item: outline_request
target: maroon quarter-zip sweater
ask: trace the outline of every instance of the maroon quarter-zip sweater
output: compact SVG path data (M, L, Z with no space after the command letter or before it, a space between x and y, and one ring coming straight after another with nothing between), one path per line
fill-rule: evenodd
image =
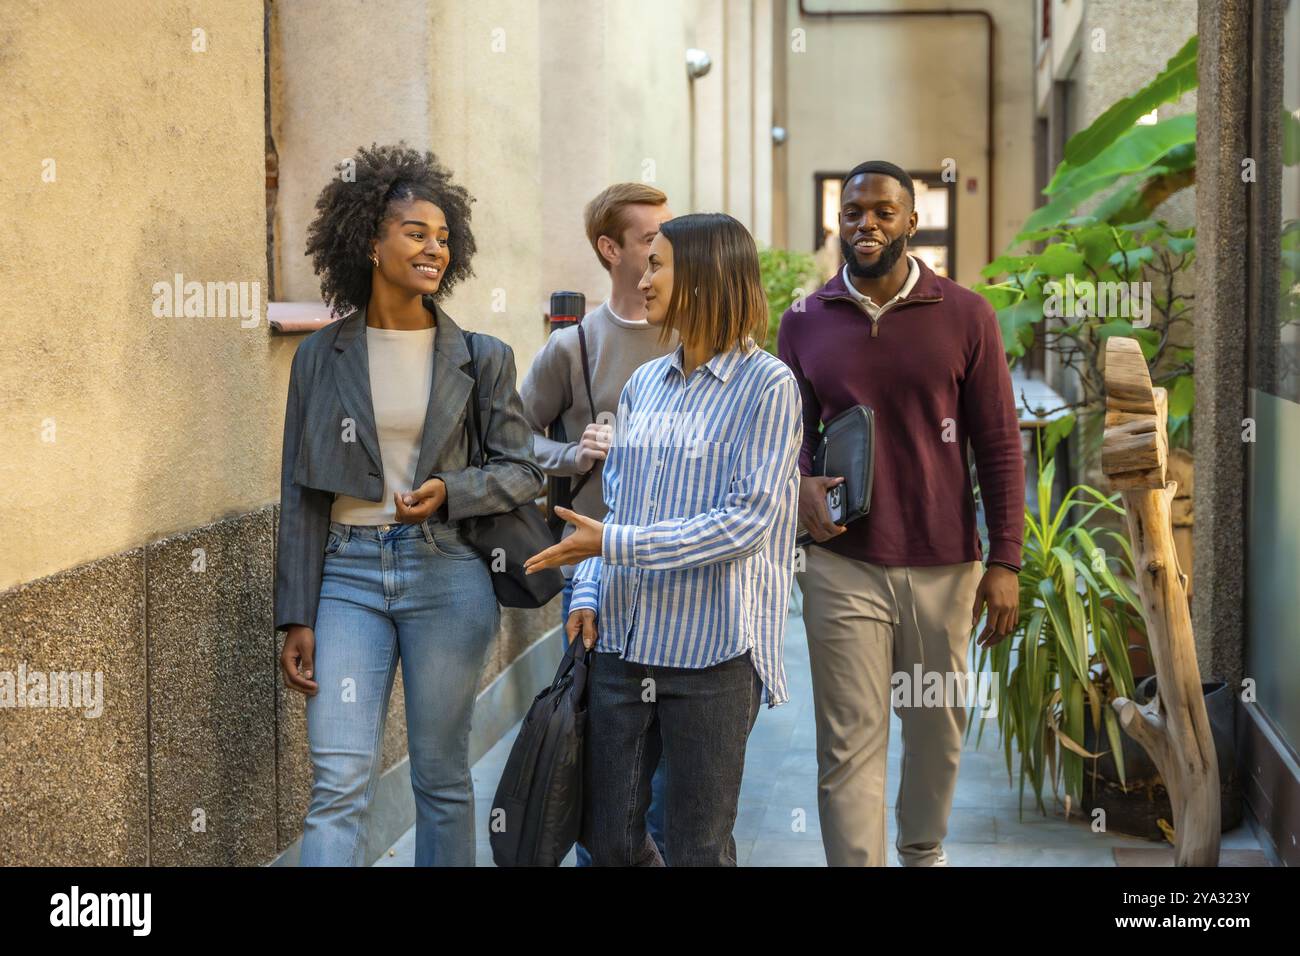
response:
M873 336L873 322L846 289L841 269L825 286L785 312L778 334L778 353L795 374L802 394L804 437L800 458L801 474L811 474L813 454L820 440L819 425L858 403L872 408L876 419L875 475L870 513L824 544L832 552L886 566L934 566L982 559L966 451L968 439L973 451L989 534L990 560L1020 567L1024 514L1024 465L1012 387L996 315L981 296L935 273L918 259L920 276L910 294L880 315Z

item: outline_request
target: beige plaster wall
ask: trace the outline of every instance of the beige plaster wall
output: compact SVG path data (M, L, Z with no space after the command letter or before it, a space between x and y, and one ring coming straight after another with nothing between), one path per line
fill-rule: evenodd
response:
M0 514L10 532L0 547L0 589L276 502L287 367L301 337L272 335L267 328L263 2L238 0L199 7L161 0L15 0L0 21L0 63L9 82L0 117L10 150L0 189L0 210L10 227L0 235L0 287L21 309L9 323L0 420ZM521 377L544 340L542 316L550 290L575 287L599 303L609 286L582 233L581 207L611 181L647 179L666 191L676 212L689 212L693 177L699 209L725 209L761 232L771 220L770 89L771 0L671 0L652 6L628 0L376 0L361 7L347 0L274 0L269 41L271 128L279 163L274 252L278 301L319 301L319 283L303 251L316 197L340 161L364 144L401 140L436 151L475 196L476 272L445 304L457 321L512 343ZM257 290L260 322L230 317L156 318L154 285L178 273L187 281L247 283ZM689 45L706 46L715 68L696 83L694 110L684 60ZM191 50L195 29L204 30L205 51ZM53 181L42 181L45 161L53 161Z
M812 201L815 171L846 171L864 159L888 159L910 170L938 171L947 157L957 163L957 280L968 285L978 280L978 271L1009 242L1033 207L1028 185L1033 182L1033 16L1024 0L991 0L978 4L954 3L955 9L989 9L995 21L995 169L994 250L986 249L987 191L990 180L987 158L985 95L987 52L985 26L976 18L800 18L797 0L787 0L786 58L789 138L786 149L789 247L811 252L816 212ZM842 0L808 0L810 10L863 9L863 5ZM917 10L926 5L897 0L871 4L872 9ZM976 178L976 192L967 192L966 179Z
M691 5L679 0L650 5L622 0L594 4L586 0L552 0L540 25L542 94L539 153L542 207L540 229L534 238L541 252L539 309L551 291L565 289L584 292L590 308L608 295L609 282L585 236L582 214L584 205L605 187L619 181L646 182L666 192L675 214L689 210L688 83L685 70L686 20Z
M287 364L296 342L268 339L261 294L262 322L244 329L238 317L155 318L153 286L181 272L186 280L265 283L262 58L263 17L261 0L236 0L203 6L143 0L67 0L58 4L13 0L0 18L0 72L6 79L0 114L7 156L0 183L0 293L10 305L0 383L0 517L7 531L0 543L0 589L268 502L276 481ZM193 50L195 29L203 31L204 52Z

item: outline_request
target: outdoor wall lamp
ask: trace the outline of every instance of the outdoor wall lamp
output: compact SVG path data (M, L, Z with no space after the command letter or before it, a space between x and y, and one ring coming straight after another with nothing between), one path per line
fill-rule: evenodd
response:
M686 59L687 71L689 79L694 80L704 76L708 73L712 65L710 57L706 51L695 48L689 48L686 52Z

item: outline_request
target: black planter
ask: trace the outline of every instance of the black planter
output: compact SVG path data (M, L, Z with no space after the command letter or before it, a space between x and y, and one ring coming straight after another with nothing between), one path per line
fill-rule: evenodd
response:
M1121 730L1122 746L1127 788L1122 787L1107 736L1103 732L1099 740L1088 724L1083 746L1091 752L1108 751L1095 762L1095 776L1091 767L1085 767L1084 802L1088 812L1099 807L1105 811L1107 829L1155 840L1164 840L1164 835L1155 821L1163 819L1172 825L1173 819L1170 799L1156 767L1142 747ZM1242 821L1241 791L1237 771L1235 749L1235 701L1233 691L1224 681L1204 682L1202 688L1216 750L1220 782L1221 832L1236 828ZM1156 691L1156 676L1137 681L1135 696L1139 704L1145 704Z

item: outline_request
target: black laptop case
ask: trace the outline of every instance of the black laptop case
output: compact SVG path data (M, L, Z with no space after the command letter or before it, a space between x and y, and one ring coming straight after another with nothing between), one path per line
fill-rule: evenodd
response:
M845 495L845 525L869 513L871 500L874 468L875 424L873 411L865 405L856 405L839 414L824 425L821 441L813 459L813 474L818 476L845 477L845 482L841 485Z

